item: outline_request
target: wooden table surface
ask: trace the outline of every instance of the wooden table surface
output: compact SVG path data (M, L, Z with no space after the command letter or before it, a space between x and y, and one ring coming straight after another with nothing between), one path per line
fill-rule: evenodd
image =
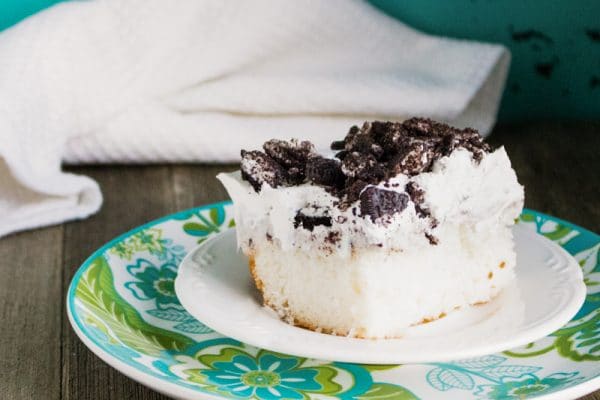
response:
M85 347L75 335L67 320L64 301L69 283L78 267L97 248L117 235L148 221L179 210L228 198L214 177L217 172L235 166L195 165L157 165L153 166L105 166L69 167L70 171L90 176L99 182L106 199L101 211L90 219L12 235L0 240L0 320L3 326L0 341L0 400L29 399L167 399L161 395L136 383L105 364ZM499 126L489 140L495 145L505 144L521 182L526 188L526 206L567 220L596 232L600 232L600 209L598 201L600 190L600 122L538 122L524 124ZM583 398L600 400L600 391Z

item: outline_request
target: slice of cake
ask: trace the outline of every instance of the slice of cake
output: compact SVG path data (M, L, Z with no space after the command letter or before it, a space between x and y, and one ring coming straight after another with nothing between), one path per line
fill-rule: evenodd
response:
M331 144L336 156L319 155L310 142L271 140L265 143L262 150L242 151L241 171L218 176L234 202L238 244L249 259L251 273L266 305L274 310L288 323L322 332L364 338L388 338L400 336L407 327L440 318L459 308L489 301L514 278L515 256L511 229L523 206L523 188L519 185L504 148L492 151L474 129L458 129L426 119L413 118L404 122L367 122L360 128L353 126L343 140Z

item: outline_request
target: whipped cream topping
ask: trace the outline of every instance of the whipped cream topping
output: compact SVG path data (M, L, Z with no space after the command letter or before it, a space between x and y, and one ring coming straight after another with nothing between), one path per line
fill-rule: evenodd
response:
M519 215L523 206L524 193L503 147L492 152L478 154L476 159L471 151L458 147L448 155L435 160L428 172L412 175L400 173L375 185L371 184L364 187L361 193L373 187L394 193L396 197L403 196L403 208L385 218L374 219L362 214L360 200L342 206L339 198L333 195L323 187L307 182L298 185L273 187L265 182L258 192L239 172L218 174L218 178L226 188L234 203L238 243L245 251L249 250L261 240L276 242L284 250L320 251L325 255L334 254L339 257L350 257L354 250L371 246L397 251L435 245L447 225L468 225L471 230L495 225L510 226ZM407 196L406 191L409 184L420 190L420 196Z

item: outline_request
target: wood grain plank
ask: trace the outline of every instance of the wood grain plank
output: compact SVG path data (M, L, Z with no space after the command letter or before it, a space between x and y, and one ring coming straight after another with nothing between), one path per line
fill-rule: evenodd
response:
M600 391L597 391L597 392L581 397L579 400L600 400Z
M516 125L501 125L494 131L489 140L494 146L504 144L520 181L525 186L526 206L577 224L595 232L600 232L600 209L598 197L600 193L600 122L575 122L540 122Z
M229 199L228 195L220 182L216 179L216 175L220 172L229 172L238 169L238 166L234 164L226 165L181 165L173 166L172 170L175 199L175 203L178 209L181 210L201 205Z
M104 194L105 200L102 210L96 215L86 220L65 225L64 268L65 281L69 282L77 269L93 251L114 237L141 224L175 211L169 166L156 166L148 167L134 166L132 167L100 167L74 168L73 171L87 175L98 181ZM79 341L65 317L63 344L63 399L133 399L163 399L167 398L131 380L107 365L98 358Z
M40 230L25 232L9 236L0 240L0 319L2 326L2 333L0 337L0 399L10 400L43 399L59 399L61 395L60 378L61 351L60 342L61 333L62 283L62 248L63 230L62 225Z

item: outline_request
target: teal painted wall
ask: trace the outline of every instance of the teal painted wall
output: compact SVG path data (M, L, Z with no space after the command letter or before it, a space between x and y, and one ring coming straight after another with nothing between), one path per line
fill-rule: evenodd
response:
M0 30L2 30L13 25L28 16L33 14L38 11L48 7L53 4L59 2L59 0L0 0Z
M407 0L398 1L370 0L376 7L418 29L432 34L502 43L508 47L512 54L512 63L500 114L501 119L510 120L543 117L600 119L600 1L596 0Z
M382 0L370 0L376 7L418 29L434 34L502 43L509 47L513 56L511 69L500 113L501 120L513 120L546 117L600 119L600 0L404 0L400 1ZM58 2L58 0L0 0L0 30L10 26L41 9Z

